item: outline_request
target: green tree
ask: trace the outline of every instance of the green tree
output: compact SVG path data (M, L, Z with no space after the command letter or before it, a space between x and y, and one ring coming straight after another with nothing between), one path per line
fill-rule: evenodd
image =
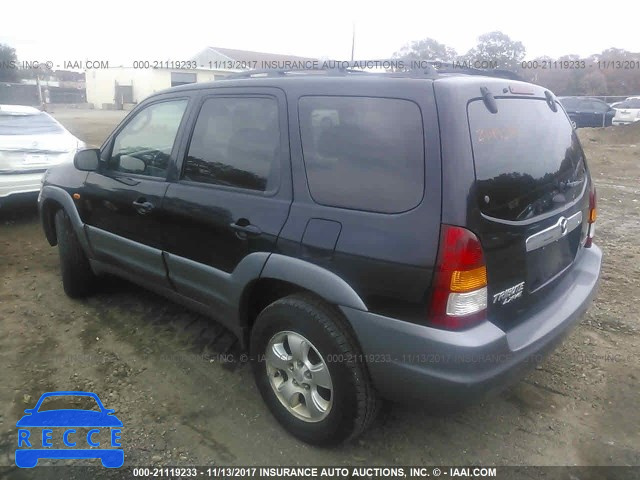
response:
M482 62L497 62L497 68L518 72L521 61L524 59L526 52L524 45L519 41L514 41L507 35L499 31L489 32L478 37L478 44L467 53L465 58L459 60L468 60Z
M398 52L394 53L393 57L405 61L416 61L420 60L427 61L435 61L448 62L452 61L456 58L457 54L455 50L431 38L425 38L425 39L409 43L402 47Z
M640 52L630 52L622 49L610 48L599 54L593 56L595 63L593 68L597 68L606 77L607 91L607 95L638 95L640 92L640 75L637 68L638 62L640 62Z
M16 67L11 64L18 62L17 61L17 57L15 49L5 44L0 44L0 81L9 82L16 81L18 77Z

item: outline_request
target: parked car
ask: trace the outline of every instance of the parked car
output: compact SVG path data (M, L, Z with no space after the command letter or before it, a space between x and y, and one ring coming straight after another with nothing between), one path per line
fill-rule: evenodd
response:
M615 108L616 112L615 116L612 122L614 125L629 124L640 120L640 98L631 98L619 103Z
M570 118L574 128L589 127L604 127L612 125L612 120L616 111L606 103L599 99L584 97L560 97L559 99Z
M9 105L0 105L0 208L10 203L29 201L35 203L41 184L43 173L52 166L64 163L71 165L75 152L87 146L74 136L48 114L33 107Z
M602 253L592 242L596 212L595 190L580 143L567 115L551 92L525 82L474 75L426 73L374 74L339 72L308 75L281 71L252 79L250 73L216 82L187 85L154 94L136 107L98 150L81 150L73 163L48 170L39 200L41 218L48 243L59 248L63 289L72 298L90 294L100 274L117 274L210 316L227 326L249 351L257 388L273 414L289 432L308 443L329 444L356 437L374 420L380 396L421 405L478 403L482 393L503 387L521 377L577 323L590 303L598 283Z

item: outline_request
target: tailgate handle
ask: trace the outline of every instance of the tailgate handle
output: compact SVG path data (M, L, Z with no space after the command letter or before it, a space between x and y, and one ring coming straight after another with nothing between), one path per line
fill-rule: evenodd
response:
M525 243L527 252L541 248L560 239L582 224L582 211L580 211L568 218L560 217L555 224L536 233L528 237Z

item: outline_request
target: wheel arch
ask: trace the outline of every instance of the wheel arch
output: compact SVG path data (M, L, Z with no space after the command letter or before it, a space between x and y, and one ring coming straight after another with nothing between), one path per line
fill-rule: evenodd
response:
M257 315L267 306L279 299L295 293L308 293L335 307L345 306L360 310L367 311L366 305L352 287L337 275L321 267L303 260L278 254L271 254L260 275L245 286L240 296L239 307L239 319L247 335L246 341Z
M51 246L57 245L57 238L54 219L58 210L63 209L69 217L72 226L80 243L87 254L90 252L88 242L84 232L84 225L81 219L75 204L70 194L62 188L50 185L44 185L41 191L39 202L40 217L46 238Z

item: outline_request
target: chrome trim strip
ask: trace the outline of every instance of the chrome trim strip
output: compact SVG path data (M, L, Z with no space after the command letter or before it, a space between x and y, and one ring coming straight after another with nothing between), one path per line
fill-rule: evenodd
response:
M550 244L562 238L582 224L582 211L580 211L568 218L561 216L555 224L530 236L526 240L526 252L532 251Z

